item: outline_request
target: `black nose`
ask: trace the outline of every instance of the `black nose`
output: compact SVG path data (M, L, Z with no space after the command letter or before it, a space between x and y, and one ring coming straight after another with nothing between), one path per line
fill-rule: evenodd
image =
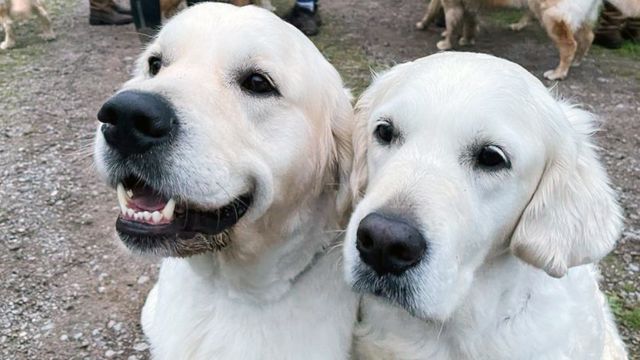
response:
M376 213L371 213L361 220L357 232L357 246L361 259L380 275L390 274L399 275L418 263L423 257L427 248L426 241L418 229L402 219Z
M124 155L142 153L148 150L153 146L166 142L177 125L176 114L170 103L160 95L152 93L133 91L124 91L114 96L106 102L98 112L98 120L104 123L101 129L107 143Z

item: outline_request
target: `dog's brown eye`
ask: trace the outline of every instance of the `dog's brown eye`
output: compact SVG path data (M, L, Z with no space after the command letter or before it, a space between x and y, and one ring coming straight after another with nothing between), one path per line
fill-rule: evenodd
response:
M383 144L390 144L393 140L395 136L395 130L392 124L387 122L379 124L375 129L374 134L379 141Z
M160 70L162 66L162 59L156 56L151 56L148 60L149 71L152 76L155 76Z
M511 167L510 161L504 152L500 147L493 145L487 145L482 147L477 155L477 163L480 167L492 170L496 170Z
M258 94L265 95L269 94L276 93L276 89L269 79L263 75L258 73L252 73L243 80L242 79L241 86L242 88L254 94Z

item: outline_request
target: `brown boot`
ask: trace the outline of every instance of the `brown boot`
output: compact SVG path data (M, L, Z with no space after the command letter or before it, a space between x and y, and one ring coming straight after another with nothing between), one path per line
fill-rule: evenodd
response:
M616 49L621 47L623 43L622 33L621 32L625 19L621 12L614 6L608 2L605 1L603 10L600 16L599 23L595 33L595 37L593 43L610 49Z
M622 34L624 38L640 44L640 18L630 18L626 20L626 24L622 31Z
M115 3L111 0L90 0L90 12L89 23L92 25L123 25L132 23L133 19L130 15L119 13L114 8Z

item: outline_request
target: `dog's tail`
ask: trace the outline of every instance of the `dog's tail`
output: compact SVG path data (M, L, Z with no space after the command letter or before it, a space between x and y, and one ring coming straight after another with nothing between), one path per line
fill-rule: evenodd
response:
M626 17L634 18L635 17L640 17L640 0L609 0L609 2L615 6Z
M23 19L29 17L31 14L31 0L11 0L10 2L11 6L10 11L11 16L16 19Z

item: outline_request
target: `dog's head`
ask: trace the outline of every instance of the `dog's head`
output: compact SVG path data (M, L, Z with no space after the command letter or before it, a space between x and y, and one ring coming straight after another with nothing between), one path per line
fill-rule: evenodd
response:
M510 251L523 260L555 277L563 276L569 267L596 261L612 249L621 227L620 211L589 137L594 128L592 115L554 99L539 81L516 64L486 55L448 52L398 66L378 77L357 103L354 141L353 190L359 203L350 220L344 249L347 280L358 290L382 296L424 319L445 320L464 299L479 269L493 258Z
M124 243L133 250L169 256L187 256L220 248L239 234L244 234L241 248L255 250L266 244L253 244L250 234L259 233L272 226L292 227L296 224L284 223L298 205L308 202L344 179L350 160L350 124L352 112L349 97L337 72L303 34L268 11L255 7L239 7L217 3L204 3L188 9L172 19L139 58L133 78L102 106L97 117L101 122L95 141L95 159L99 171L110 185L116 188L121 211L115 227Z

